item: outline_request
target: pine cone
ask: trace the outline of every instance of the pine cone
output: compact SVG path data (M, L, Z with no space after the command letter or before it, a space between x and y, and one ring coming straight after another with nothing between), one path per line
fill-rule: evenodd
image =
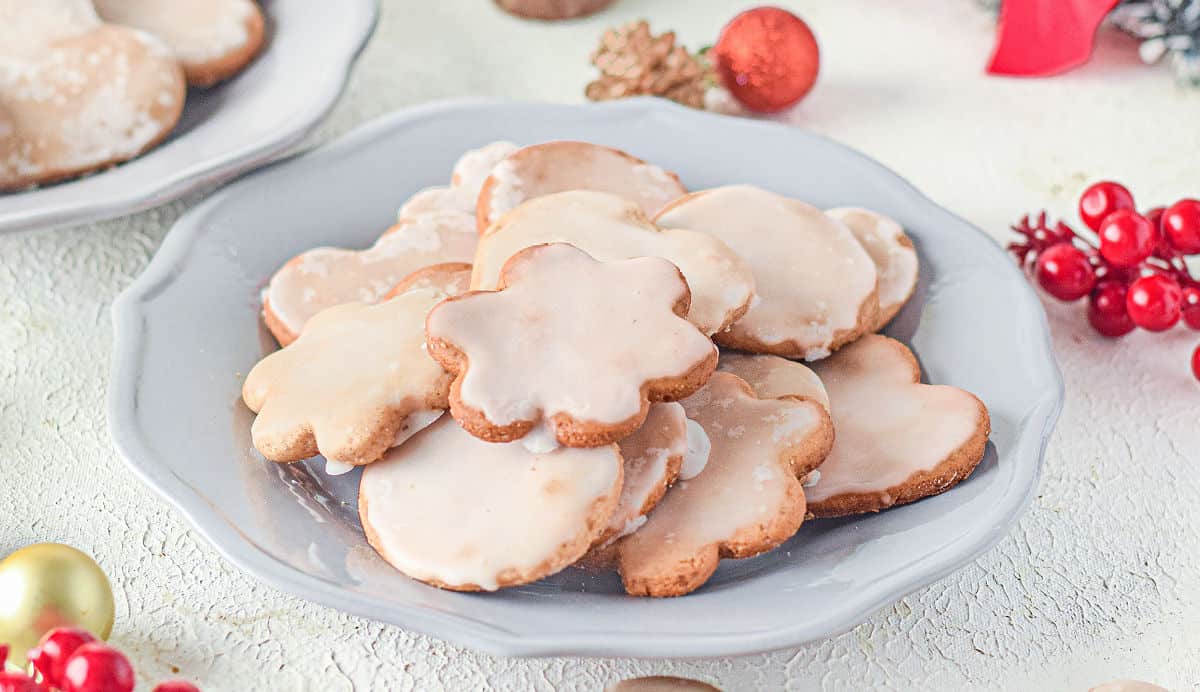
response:
M638 21L616 29L607 30L590 59L601 72L600 77L587 85L585 93L589 99L599 101L639 95L661 96L694 108L703 108L708 70L699 58L691 54L682 46L676 45L674 32L653 36L646 21Z

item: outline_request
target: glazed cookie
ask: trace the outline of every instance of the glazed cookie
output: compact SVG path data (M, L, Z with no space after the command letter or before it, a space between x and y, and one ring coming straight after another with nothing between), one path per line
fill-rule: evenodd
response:
M920 384L920 367L911 352L902 343L880 335L868 335L813 366L828 391L837 439L814 484L806 486L810 514L821 518L876 511L944 492L968 476L983 457L991 425L986 407L973 395L956 387Z
M586 190L611 193L630 200L648 217L658 212L663 206L687 192L676 175L617 149L579 141L555 141L525 147L511 154L497 164L483 184L478 196L476 210L478 229L481 234L506 213L527 201L544 195L573 190Z
M821 463L833 441L833 428L827 412L817 402L782 399L757 399L747 383L731 374L717 372L705 387L682 402L688 416L705 428L712 445L706 468L692 480L678 482L649 516L645 526L616 543L618 567L627 593L640 596L680 596L703 586L715 570L720 558L746 558L771 550L795 534L805 517L805 496L800 480Z
M676 267L660 257L601 263L571 245L556 244L531 247L510 258L501 273L498 291L475 291L446 300L429 313L426 329L429 353L455 376L450 395L451 414L472 434L496 443L528 437L524 442L536 452L561 444L574 447L599 446L622 439L642 426L650 402L678 400L701 387L716 366L717 352L711 341L684 318L689 304L689 289Z
M431 289L441 292L448 297L461 294L468 290L472 265L466 263L450 262L427 266L417 270L400 281L383 299L386 300L411 290L426 289Z
M508 141L498 141L470 151L461 156L453 167L450 185L427 188L418 192L399 209L398 218L403 219L434 211L454 211L470 215L474 224L475 205L482 185L497 163L519 148Z
M412 290L377 305L349 303L329 308L312 318L296 342L263 358L248 374L243 384L243 400L257 415L251 430L254 446L268 459L281 462L299 461L322 453L337 471L348 465L362 465L378 460L389 447L436 419L446 407L450 376L425 353L424 328L425 315L446 296L437 290Z
M717 370L731 373L745 380L760 398L779 398L788 397L817 401L828 411L830 404L828 394L822 382L813 370L800 363L777 356L744 354L727 351L721 353Z
M208 87L233 76L247 65L261 49L264 37L264 17L253 0L93 0L97 11L106 21L138 29L156 36L165 42L182 64L189 84L198 87Z
M164 44L145 33L101 22L89 0L0 0L0 192L63 180L134 158L164 139L180 118L187 88L180 67Z
M384 559L406 575L439 587L464 591L485 591L532 582L558 571L578 560L602 530L617 503L622 483L622 458L615 445L583 449L561 448L546 454L531 453L518 443L492 444L469 435L450 419L442 419L364 470L360 481L359 514L368 541Z
M888 217L866 209L846 207L827 210L826 214L846 225L870 256L875 264L878 276L878 296L880 310L872 331L882 329L899 311L912 295L916 287L919 271L918 257L912 242L898 222Z
M745 259L753 271L758 301L728 330L714 335L719 345L747 351L816 361L873 329L878 318L877 273L870 257L846 227L810 205L747 185L737 185L693 193L667 206L655 221L664 228L688 228L713 234Z
M392 227L370 248L360 251L326 247L311 249L289 260L271 279L263 294L263 317L268 327L280 344L286 346L294 340L312 316L329 307L349 302L376 303L407 276L425 266L450 262L464 263L471 261L477 239L470 218L459 212L422 213L402 220Z
M571 191L541 197L524 204L493 225L480 240L474 261L472 289L492 289L497 285L501 268L509 258L524 248L543 243L564 242L578 247L599 260L609 261L651 256L663 257L676 265L686 278L692 295L692 306L687 316L698 328L710 335L725 328L745 313L754 297L755 283L750 267L724 243L708 234L684 229L662 230L651 223L635 203L611 194L587 191Z

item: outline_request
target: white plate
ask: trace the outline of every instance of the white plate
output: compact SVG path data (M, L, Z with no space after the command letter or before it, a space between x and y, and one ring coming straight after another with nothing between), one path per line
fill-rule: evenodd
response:
M110 428L118 448L137 474L171 501L229 559L271 585L316 602L503 655L711 656L741 654L796 645L847 630L876 610L964 565L1003 537L1029 502L1037 482L1043 450L1061 405L1061 385L1040 303L1010 258L992 241L862 154L812 134L774 124L701 113L656 100L642 99L596 105L573 106L465 101L417 108L383 118L324 148L287 160L234 183L189 212L176 224L146 272L114 303L115 350L109 402ZM733 182L753 183L827 207L859 204L893 216L908 229L921 255L923 274L915 297L887 331L914 348L930 381L958 385L978 394L990 409L994 429L986 457L972 476L947 494L875 515L806 523L786 546L755 559L724 562L708 585L687 597L659 600L624 597L616 575L589 575L573 569L531 585L492 594L464 594L438 590L405 578L382 562L364 541L356 512L357 473L330 479L315 462L282 466L263 460L250 445L251 414L239 400L241 377L274 344L259 322L259 289L279 265L306 248L324 244L366 247L393 221L397 205L418 188L445 182L453 161L465 150L499 138L528 143L567 137L612 145L678 172L692 190Z
M182 118L165 142L130 162L81 178L16 193L0 193L0 233L98 221L151 208L264 164L296 144L321 121L335 103L347 79L350 68L374 28L378 13L378 0L340 0L336 2L313 2L309 0L266 0L260 3L267 18L267 41L260 55L239 76L211 90L189 90Z

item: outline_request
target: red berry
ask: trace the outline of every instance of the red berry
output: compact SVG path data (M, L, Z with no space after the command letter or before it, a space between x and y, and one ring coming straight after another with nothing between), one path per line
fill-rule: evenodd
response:
M1080 250L1069 243L1057 243L1039 254L1035 269L1035 273L1039 283L1045 290L1056 298L1063 301L1074 301L1088 294L1095 284L1095 272L1087 256Z
M1196 379L1200 380L1200 346L1197 346L1192 355L1191 364L1193 373Z
M1164 212L1162 219L1162 231L1176 249L1185 254L1195 254L1200 253L1200 200L1192 199L1183 199L1174 204Z
M1100 252L1106 260L1119 267L1129 267L1137 265L1151 255L1158 242L1158 232L1148 219L1134 211L1123 209L1110 214L1100 225L1098 232L1100 239Z
M63 673L67 659L82 645L97 640L94 636L81 628L61 627L45 632L38 646L29 651L28 658L45 681L52 687L62 687Z
M5 666L9 650L8 645L0 644L0 692L43 692L42 687L24 673L16 671L6 671Z
M1161 219L1166 210L1166 207L1154 207L1142 213L1151 223L1155 228L1159 228L1161 231Z
M1123 336L1133 330L1136 326L1129 316L1126 306L1126 285L1117 281L1101 281L1095 288L1090 296L1087 314L1089 322L1101 335L1112 338Z
M1131 284L1128 290L1126 304L1130 317L1139 327L1151 331L1164 331L1172 327L1179 321L1181 315L1182 291L1176 279L1160 274L1152 274L1138 279Z
M1082 194L1079 201L1079 213L1085 224L1094 231L1098 231L1101 224L1110 214L1119 210L1134 210L1134 200L1128 189L1117 183L1109 181L1102 181L1089 186Z
M1190 328L1194 330L1200 330L1200 287L1190 286L1182 289L1182 303L1181 312L1184 323Z
M189 682L180 680L163 681L154 687L152 692L200 692L198 687Z
M134 687L134 672L127 658L117 650L101 642L92 642L80 646L67 661L64 671L62 688L64 692L131 692Z
M45 688L23 673L14 671L6 672L0 671L0 692L45 692Z

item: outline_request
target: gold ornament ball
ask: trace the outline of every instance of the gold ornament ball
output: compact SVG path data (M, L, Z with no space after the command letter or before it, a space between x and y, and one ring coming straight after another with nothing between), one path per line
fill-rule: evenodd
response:
M110 635L114 620L114 602L111 587L105 574L90 556L70 546L53 543L42 543L28 546L12 553L0 563L0 644L9 644L11 663L24 667L26 651L37 645L45 631L61 626L73 626L82 628L104 640Z

